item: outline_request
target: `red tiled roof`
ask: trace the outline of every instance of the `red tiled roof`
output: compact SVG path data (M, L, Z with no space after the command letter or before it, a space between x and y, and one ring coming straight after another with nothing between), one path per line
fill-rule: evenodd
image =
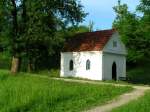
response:
M64 52L73 52L88 51L101 51L104 47L108 41L116 31L117 30L112 29L110 30L105 30L93 32L82 33L78 34L73 37L68 41L65 44L64 48Z

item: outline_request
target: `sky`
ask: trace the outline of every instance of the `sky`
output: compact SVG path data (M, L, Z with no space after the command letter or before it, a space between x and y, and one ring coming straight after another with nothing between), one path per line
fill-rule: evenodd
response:
M117 6L118 0L81 0L81 2L84 7L84 11L90 14L88 14L88 15L85 19L85 21L81 24L84 25L89 25L90 20L91 21L94 22L94 30L100 30L107 29L111 29L112 25L113 22L116 16L114 10L113 12L113 8L116 4ZM130 11L135 12L136 6L138 5L140 0L122 0L121 3L126 3L128 6Z

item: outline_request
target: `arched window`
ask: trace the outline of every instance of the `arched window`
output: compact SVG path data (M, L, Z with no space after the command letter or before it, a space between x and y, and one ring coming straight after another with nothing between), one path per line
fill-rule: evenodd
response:
M90 70L90 61L89 58L86 62L86 70Z
M73 64L73 60L70 60L69 65L69 70L72 71L74 67Z

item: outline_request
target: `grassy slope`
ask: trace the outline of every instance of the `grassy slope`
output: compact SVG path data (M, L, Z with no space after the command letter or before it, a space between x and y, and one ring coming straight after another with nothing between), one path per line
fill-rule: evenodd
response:
M145 95L145 96L142 97L137 100L133 101L126 105L120 107L116 109L112 110L112 112L149 112L150 110L150 91L147 91Z
M146 92L145 96L142 97L137 100L131 102L126 105L125 105L113 110L112 112L149 112L150 110L150 91L149 91L147 92ZM147 61L147 63L143 64L142 65L132 69L128 71L128 77L130 78L130 82L132 83L139 84L150 84L150 65Z
M5 71L0 71L0 112L53 112L63 112L61 111L68 112L78 112L92 106L102 104L111 99L121 94L130 90L132 89L129 87L116 87L108 85L101 85L83 84L60 81L53 80L30 76L22 74L19 74L19 76L8 76L8 74L10 74Z

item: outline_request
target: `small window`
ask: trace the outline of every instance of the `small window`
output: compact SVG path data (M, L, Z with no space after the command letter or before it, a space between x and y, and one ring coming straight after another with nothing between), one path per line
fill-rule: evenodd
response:
M113 41L113 47L117 47L117 41Z
M90 60L87 60L86 63L86 70L90 70Z
M72 71L74 67L73 66L73 60L70 60L69 65L69 70Z

